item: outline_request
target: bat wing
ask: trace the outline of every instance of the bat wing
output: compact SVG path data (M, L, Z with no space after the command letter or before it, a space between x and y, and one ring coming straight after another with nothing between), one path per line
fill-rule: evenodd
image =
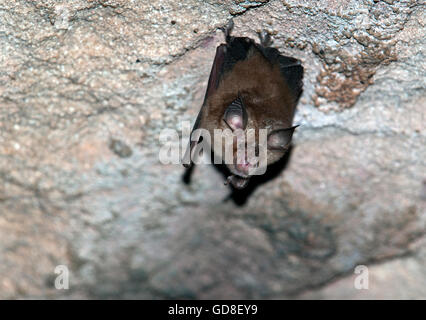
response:
M298 100L302 92L303 84L303 74L304 70L301 64L300 60L293 58L285 56L280 55L278 61L279 61L281 74L286 78L288 85L296 101Z
M303 74L304 70L301 64L300 60L290 57L281 55L277 49L269 47L265 47L257 45L258 48L269 61L274 64L278 63L280 67L280 71L282 75L285 79L296 101L297 101L300 96L302 92L303 82Z
M199 127L203 113L206 107L205 104L209 96L211 96L216 90L218 86L221 76L223 73L226 51L227 51L225 43L217 47L215 58L212 67L209 78L206 92L203 103L192 129L189 144L183 158L183 165L188 168L192 167L192 152L194 148L197 144L200 137L192 137L194 131L199 128Z

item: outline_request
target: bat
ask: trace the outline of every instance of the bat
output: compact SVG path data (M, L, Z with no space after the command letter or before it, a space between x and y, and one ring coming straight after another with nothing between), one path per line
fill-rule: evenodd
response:
M259 138L259 129L266 129L267 137L263 143L259 142L256 146L257 150L262 147L266 152L266 167L282 158L289 149L295 128L292 123L297 103L302 92L303 82L303 68L300 61L294 58L282 55L276 48L271 48L272 41L269 33L265 31L259 32L260 45L249 37L237 37L231 36L234 21L230 20L228 26L223 29L225 36L226 43L218 46L209 78L206 92L203 103L192 130L189 144L183 160L184 167L190 168L194 164L195 150L197 146L202 140L195 133L201 129L206 129L214 138L214 130L217 129L247 132L251 128ZM238 158L234 144L231 163L225 163L231 173L224 184L230 183L235 189L241 189L246 187L251 177L250 173L253 166L259 166L259 163L253 163L246 157ZM215 141L210 144L214 154L222 154L222 150L218 150Z

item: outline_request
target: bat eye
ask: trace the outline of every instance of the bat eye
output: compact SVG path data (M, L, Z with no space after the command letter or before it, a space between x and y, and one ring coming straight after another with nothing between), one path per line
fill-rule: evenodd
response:
M268 137L268 148L274 150L284 150L290 145L291 141L294 131L297 126L294 126L289 128L276 130L271 132Z
M247 114L241 98L240 97L236 99L227 107L223 119L229 127L233 130L239 129L243 129L244 130L247 124Z

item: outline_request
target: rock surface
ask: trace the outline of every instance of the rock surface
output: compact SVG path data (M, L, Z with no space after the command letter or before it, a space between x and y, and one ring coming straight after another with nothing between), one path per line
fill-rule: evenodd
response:
M218 0L200 1L60 1L46 0L34 2L9 0L0 5L0 298L426 298L426 249L426 118L425 7L422 1L372 1L368 0L322 1L280 0L262 1ZM287 167L240 198L226 199L230 191L223 183L223 176L210 166L196 167L189 185L182 182L183 168L179 165L164 165L159 162L160 132L165 128L180 129L183 121L193 121L201 104L216 46L224 40L220 30L234 14L235 34L255 37L258 30L267 29L274 34L274 44L281 52L301 59L305 68L304 92L299 104L295 122L300 124ZM355 290L353 280L356 265L369 266L370 290ZM54 286L56 265L66 265L70 271L70 290L57 290Z

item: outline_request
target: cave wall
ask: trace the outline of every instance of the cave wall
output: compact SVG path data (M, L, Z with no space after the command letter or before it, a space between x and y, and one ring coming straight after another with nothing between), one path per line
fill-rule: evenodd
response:
M243 1L239 0L135 1L113 0L73 1L0 1L0 298L426 298L426 241L426 122L425 7L422 1L324 0ZM194 121L201 105L216 46L224 40L220 29L233 17L235 25L234 34L256 38L256 32L267 28L273 35L274 44L282 53L301 59L305 69L304 88L295 119L298 127L288 165L273 178L254 187L244 203L231 200L229 187L223 185L223 176L209 165L195 168L190 184L182 182L183 166L160 164L158 157L160 148L159 133L166 128L180 130L183 121ZM359 290L353 287L354 267L367 264L370 271L370 290ZM70 271L70 290L55 290L56 265L66 265Z

